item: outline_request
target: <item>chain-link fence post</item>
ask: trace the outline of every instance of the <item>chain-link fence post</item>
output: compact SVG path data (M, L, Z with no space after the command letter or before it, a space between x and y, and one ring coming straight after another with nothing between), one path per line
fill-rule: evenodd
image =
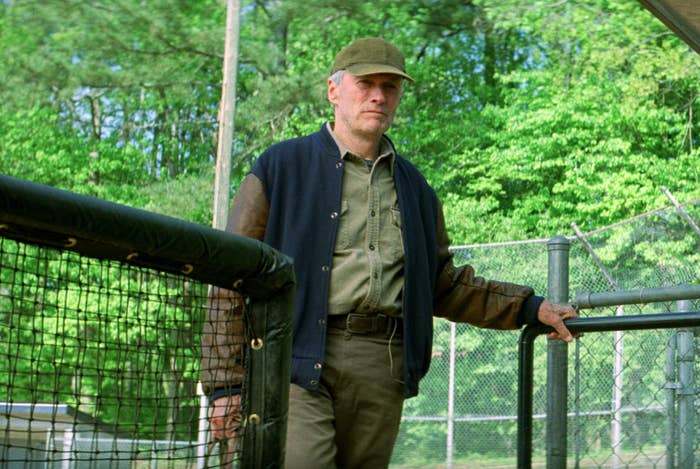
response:
M664 387L665 391L665 405L666 411L665 426L666 436L665 434L666 446L666 468L671 469L675 468L675 446L677 441L676 432L676 424L677 418L675 404L676 370L676 356L677 332L673 332L670 336L667 343L665 361L665 376L666 382Z
M695 394L694 371L694 343L693 330L688 328L681 328L677 334L678 388L679 461L680 467L696 467L693 452L695 442L694 431L694 404ZM692 306L690 300L682 300L677 303L679 312L689 312Z
M568 384L567 372L568 362L567 343L560 340L549 340L547 344L547 438L547 467L553 469L566 467L567 445L567 406ZM547 297L552 303L563 304L568 303L569 276L569 255L570 243L568 239L562 236L555 236L548 241L548 290Z
M449 357L449 373L448 396L447 434L446 451L446 469L452 469L454 445L454 426L455 414L454 410L455 392L455 372L456 338L456 324L450 321L450 334Z

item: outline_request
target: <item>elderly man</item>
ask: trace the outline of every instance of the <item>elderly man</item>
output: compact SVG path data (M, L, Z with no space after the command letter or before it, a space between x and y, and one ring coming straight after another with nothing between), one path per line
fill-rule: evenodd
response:
M336 55L328 82L328 99L334 108L334 118L314 134L278 143L264 152L240 186L233 204L228 229L232 232L262 240L293 258L297 277L286 464L289 469L326 468L376 469L388 466L401 419L403 399L417 395L420 381L427 371L431 355L433 315L494 329L516 329L525 324L542 323L554 326L553 338L573 340L562 320L577 316L571 307L555 305L535 295L530 287L479 278L470 266L454 268L442 209L436 194L416 168L399 154L386 133L391 126L406 81L412 82L400 50L382 38L362 38L351 43ZM203 345L203 384L212 397L212 429L222 438L232 435L229 427L235 420L237 363L225 360L209 361L210 356L221 357L236 348L214 342L217 335L235 340L235 308L212 308Z

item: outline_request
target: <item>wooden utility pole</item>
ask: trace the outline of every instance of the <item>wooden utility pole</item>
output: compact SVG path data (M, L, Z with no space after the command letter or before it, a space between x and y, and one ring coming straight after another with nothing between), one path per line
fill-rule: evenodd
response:
M226 32L223 68L223 77L222 94L219 112L219 124L213 210L213 227L219 229L226 229L229 200L232 146L234 122L238 52L239 22L240 0L227 0L227 9Z

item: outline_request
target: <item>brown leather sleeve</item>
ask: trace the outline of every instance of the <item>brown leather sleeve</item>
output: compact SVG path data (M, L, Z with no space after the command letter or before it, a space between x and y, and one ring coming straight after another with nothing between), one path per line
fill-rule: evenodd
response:
M473 267L466 265L456 268L453 262L453 256L449 251L450 242L445 227L444 215L440 207L438 219L438 264L439 268L434 297L434 314L456 322L465 322L478 327L496 329L518 329L518 316L524 301L535 293L530 287L486 279L476 276Z
M243 317L244 307L244 300L240 293L216 287L211 287L207 307L207 314L202 335L201 380L204 393L211 394L214 390L242 384L244 374L243 363L243 355L245 336Z
M264 237L269 213L269 204L262 183L256 175L248 174L243 180L237 192L229 214L227 226L227 231L244 236L262 241Z
M240 293L219 288L211 288L208 299L207 316L204 326L202 341L201 375L203 391L208 394L218 389L241 384L243 379L243 348L245 337L243 316L244 308L244 298ZM269 205L261 182L256 176L249 174L243 180L237 192L229 214L227 231L244 236L262 240L265 232L269 210Z

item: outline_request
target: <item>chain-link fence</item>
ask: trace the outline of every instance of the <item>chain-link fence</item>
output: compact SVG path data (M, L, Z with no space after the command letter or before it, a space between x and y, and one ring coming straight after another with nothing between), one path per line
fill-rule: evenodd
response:
M700 446L692 435L700 435L700 419L691 419L697 408L693 383L682 384L698 376L698 362L693 353L693 341L697 331L677 330L648 330L586 334L569 347L568 467L688 467L687 452L700 456ZM406 401L402 426L391 467L401 468L436 467L515 467L517 455L518 332L484 330L436 319L432 368L422 383L419 397ZM680 204L667 192L674 205L598 230L584 233L572 223L569 280L571 301L579 293L664 287L700 282L700 232L695 221L700 219L700 199ZM456 264L470 263L482 277L531 285L539 295L547 296L547 239L531 241L454 247ZM547 346L544 338L535 347L533 464L544 463L547 391ZM630 305L581 311L582 317L664 313L700 308L700 302Z

